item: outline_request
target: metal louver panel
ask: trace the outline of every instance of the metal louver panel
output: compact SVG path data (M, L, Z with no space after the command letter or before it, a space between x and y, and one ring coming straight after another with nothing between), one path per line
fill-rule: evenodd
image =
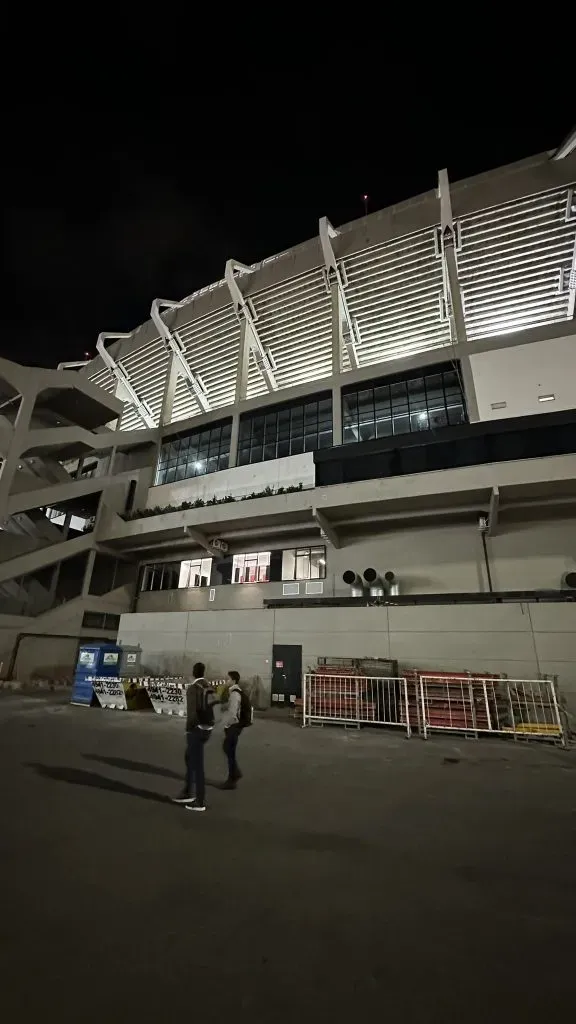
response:
M467 332L469 339L508 333L566 319L568 309L568 295L559 291L560 268L570 264L574 243L575 225L565 220L568 190L564 188L550 191L488 209L461 219L462 248L458 255L459 278L463 293Z
M365 250L345 259L344 266L347 279L346 294L351 315L357 320L361 342L357 351L361 366L411 355L450 344L449 323L442 316L442 264L436 255L434 230L428 229L373 248Z
M114 394L116 389L117 381L106 366L88 378L94 384L110 394Z
M214 313L178 328L177 335L184 345L186 358L193 372L199 375L207 390L210 406L214 409L233 404L234 400L239 349L240 326L232 308L223 307ZM173 411L172 422L199 414L200 410L185 381L179 378L176 390Z
M138 395L147 402L156 425L159 421L168 364L168 353L165 344L158 338L123 357L121 348L117 360L124 368ZM143 429L144 425L140 417L132 405L126 402L121 424L123 430Z
M249 297L256 314L256 325L261 342L271 351L275 364L275 376L280 389L306 383L330 375L332 365L331 342L331 300L327 290L323 273L317 269ZM267 388L251 358L248 381L248 397L266 393Z

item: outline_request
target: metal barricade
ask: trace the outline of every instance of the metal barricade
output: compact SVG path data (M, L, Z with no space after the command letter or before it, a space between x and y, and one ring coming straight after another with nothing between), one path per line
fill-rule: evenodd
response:
M451 731L471 734L490 733L528 738L555 740L565 744L565 736L554 682L548 679L530 680L513 680L501 677L488 676L482 677L434 673L419 676L420 718L424 739L433 731Z
M360 726L365 725L382 725L399 727L406 731L407 736L411 735L411 722L407 681L405 677L369 677L358 675L338 675L327 672L305 674L303 682L303 727L315 723L330 723Z

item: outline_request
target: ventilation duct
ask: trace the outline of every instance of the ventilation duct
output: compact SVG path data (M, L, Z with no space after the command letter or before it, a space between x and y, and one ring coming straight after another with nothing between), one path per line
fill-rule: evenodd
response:
M387 571L384 575L384 580L387 585L389 597L398 596L400 592L400 584L393 571Z
M572 570L565 573L562 578L562 589L571 590L576 591L576 571Z
M346 570L343 574L342 580L351 587L351 597L360 598L364 597L364 591L363 582L360 576L352 570Z
M363 572L364 580L369 584L369 593L371 597L384 597L386 592L386 584L374 568L368 568Z

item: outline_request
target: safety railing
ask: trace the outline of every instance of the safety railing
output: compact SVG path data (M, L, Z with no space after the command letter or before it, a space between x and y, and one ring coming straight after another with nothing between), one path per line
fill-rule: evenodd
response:
M554 681L546 679L512 679L490 676L481 677L434 673L419 675L419 716L422 735L426 738L432 731L454 731L477 735L483 733L501 734L521 738L547 739L565 743L565 733Z
M330 673L308 673L303 678L303 725L330 723L349 725L379 725L394 726L404 729L407 735L411 736L411 717L409 711L410 705L407 682L404 677L369 677L357 675L338 675Z

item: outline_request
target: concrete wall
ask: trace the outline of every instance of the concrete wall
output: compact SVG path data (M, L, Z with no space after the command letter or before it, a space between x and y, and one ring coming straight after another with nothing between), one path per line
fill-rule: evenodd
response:
M236 497L255 492L260 492L267 487L274 488L302 484L304 488L314 487L315 479L313 453L310 452L246 466L240 466L227 470L173 483L156 486L149 491L146 507L178 505L185 501L193 501L199 498L206 500L216 496L221 497L232 495Z
M472 354L470 360L480 420L507 418L571 409L576 406L576 339L572 335L529 344ZM537 397L553 393L554 401L540 402ZM506 402L505 408L491 409L492 404Z
M197 658L205 661L209 675L219 677L234 666L246 677L260 676L266 693L270 691L272 644L301 644L304 670L320 657L377 657L397 659L401 667L458 671L505 672L512 678L535 678L539 673L556 674L570 710L576 715L576 604L529 604L517 603L499 605L437 605L428 607L358 608L325 608L130 614L122 616L119 637L122 643L142 645L144 669L156 672L188 672Z
M480 532L474 522L469 524L449 524L388 531L377 536L349 543L338 549L326 546L327 574L324 583L324 596L348 595L349 589L342 581L342 573L349 568L361 573L370 566L382 573L391 568L399 579L402 593L483 593L489 590ZM562 575L569 570L576 570L576 518L503 524L495 535L486 539L494 590L560 589ZM215 586L214 601L209 601L209 588L145 593L139 594L137 610L142 612L261 608L264 600L282 596L282 583ZM311 534L296 541L274 542L272 548L286 548L318 543L318 537ZM245 550L257 550L258 546L245 544ZM304 596L305 588L301 583L300 594ZM263 539L262 548L269 549Z

